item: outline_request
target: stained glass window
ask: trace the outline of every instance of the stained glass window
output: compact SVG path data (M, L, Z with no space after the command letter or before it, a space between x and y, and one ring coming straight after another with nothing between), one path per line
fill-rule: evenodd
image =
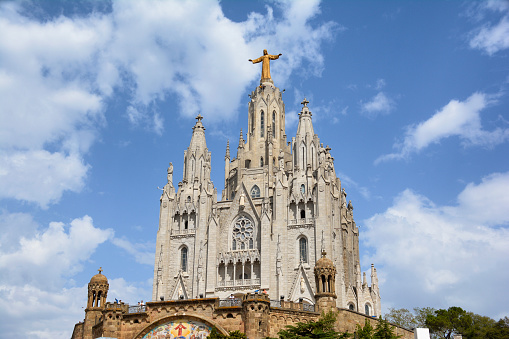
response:
M253 233L254 235L254 227L250 219L242 215L235 223L233 230L233 238L237 245L241 249L245 249L247 248L252 249L254 246Z

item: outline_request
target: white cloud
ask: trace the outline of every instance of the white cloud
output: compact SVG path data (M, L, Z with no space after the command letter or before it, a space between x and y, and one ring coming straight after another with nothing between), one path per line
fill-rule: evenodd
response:
M469 44L471 48L482 50L491 56L501 50L509 48L509 6L507 1L488 1L480 4L480 10L488 10L496 12L505 13L496 24L487 23L471 32Z
M34 151L0 152L0 198L12 198L37 203L43 208L47 208L50 203L57 202L61 197L64 191L71 191L78 192L82 189L89 168L77 154L66 155L66 154L59 152L52 153L45 150L36 150Z
M104 230L94 226L91 218L87 216L73 220L67 225L60 222L51 222L47 228L43 229L36 224L31 215L20 213L11 213L4 211L0 215L0 226L4 232L0 238L0 303L7 306L0 309L0 331L5 338L18 336L34 338L68 338L75 322L84 317L83 307L86 306L87 286L74 287L70 277L80 271L83 263L88 260L97 247L113 236L113 231L109 229Z
M147 265L152 266L154 265L155 255L154 249L156 244L152 243L139 243L133 244L128 240L124 238L112 238L112 243L132 255L136 262Z
M464 145L493 146L503 142L509 138L509 129L497 128L492 131L482 130L480 112L488 106L491 100L489 95L482 93L474 93L464 101L452 100L439 111L434 114L431 118L416 125L408 127L403 142L394 145L398 152L381 156L374 163L389 160L406 158L412 153L418 152L434 143L439 143L442 139L454 136L458 136L462 140Z
M2 100L0 115L0 149L6 157L0 164L0 190L1 196L34 202L44 207L58 202L64 191L80 192L89 167L83 159L104 123L105 102L117 88L128 95L130 104L126 116L131 123L162 134L165 118L158 106L162 101L176 98L176 109L163 113L193 116L201 111L211 121L227 120L235 115L245 89L260 76L260 65L252 65L246 60L259 56L265 47L272 53L283 53L281 60L273 61L272 76L281 87L295 69L307 69L310 75L319 76L323 68L323 58L320 47L323 41L331 39L335 32L342 29L336 23L310 24L311 20L320 13L319 1L305 1L275 2L275 10L268 6L265 14L251 13L245 21L237 23L225 17L218 1L194 2L165 1L141 2L114 2L111 12L102 14L92 13L69 18L62 16L41 22L25 13L19 4L7 2L0 5L0 31L5 32L0 42L0 96ZM24 178L24 182L13 172L14 168L26 173L41 172ZM59 164L71 167L75 175L67 175L59 170ZM31 193L20 192L13 187L31 187ZM42 175L48 185L35 185ZM14 162L20 159L34 160L27 169L28 161ZM56 161L54 166L48 163L48 158Z
M105 46L109 29L107 22L95 15L84 18L71 19L62 17L46 22L35 22L19 14L19 7L12 3L2 3L0 13L0 31L7 33L0 41L0 95L1 99L0 126L0 196L38 203L45 208L48 204L57 202L66 190L77 192L83 187L89 166L83 162L82 155L87 152L94 140L97 126L103 123L103 108L102 97L94 88L88 79L93 76L98 50Z
M369 201L371 198L371 193L369 189L367 187L359 185L358 183L349 176L341 172L337 172L337 176L342 179L341 180L342 187L344 187L347 191L351 189L354 190L358 191L359 194L365 199Z
M452 306L460 306L473 312L494 317L502 314L509 315L509 296L497 294L500 282L508 280L507 261L509 254L509 213L507 209L509 199L506 192L509 188L509 172L493 174L484 178L480 184L470 183L458 196L458 204L453 206L438 206L428 199L410 190L406 190L397 196L392 206L382 213L376 215L365 221L364 243L372 249L369 260L381 265L379 272L385 281L381 287L385 300L396 307L432 306L440 308Z
M370 117L375 117L379 114L386 114L390 112L394 108L395 104L393 100L385 95L383 92L378 92L369 102L361 102L361 112L365 114Z
M50 289L55 285L61 285L63 277L68 277L81 270L81 264L90 257L98 245L110 238L114 234L110 228L105 230L94 227L92 220L88 215L82 218L72 220L69 225L59 222L51 222L48 228L34 232L31 237L26 237L26 233L16 233L18 238L15 242L14 251L7 251L2 247L0 254L0 269L1 273L0 283L21 286L25 284L32 284L44 289ZM10 219L20 223L19 228L34 227L29 216L19 214L14 216L2 216L3 220ZM28 226L24 225L28 221Z

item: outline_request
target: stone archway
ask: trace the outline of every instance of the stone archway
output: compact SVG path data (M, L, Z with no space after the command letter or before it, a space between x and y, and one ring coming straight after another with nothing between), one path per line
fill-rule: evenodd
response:
M206 339L213 327L216 327L219 332L226 335L229 333L215 322L201 317L197 315L187 314L185 315L179 315L164 317L148 325L136 335L135 334L134 339L164 339L168 338L183 339L188 339L192 337L198 339Z

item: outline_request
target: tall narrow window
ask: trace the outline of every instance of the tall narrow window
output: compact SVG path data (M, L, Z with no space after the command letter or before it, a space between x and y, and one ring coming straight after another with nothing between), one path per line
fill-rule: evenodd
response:
M264 161L262 156L260 159L260 166L263 167L264 165Z
M254 119L255 115L254 112L251 112L251 133L253 133L255 128L255 117Z
M181 251L181 269L183 272L187 272L188 256L188 251L187 247L183 247Z
M307 246L307 242L306 238L303 237L299 239L299 243L300 257L301 262L303 262L307 263L308 261Z
M303 145L301 148L301 153L302 165L301 169L306 169L306 147Z
M365 307L365 313L368 317L370 314L370 309L368 304L366 304Z
M260 119L261 122L260 123L261 130L260 131L260 136L263 137L264 137L264 113L262 109Z
M236 250L236 241L234 238L232 241L232 250Z
M274 138L275 138L276 124L276 113L277 112L273 111L272 122L272 133Z
M305 194L305 186L303 183L300 188L302 194Z

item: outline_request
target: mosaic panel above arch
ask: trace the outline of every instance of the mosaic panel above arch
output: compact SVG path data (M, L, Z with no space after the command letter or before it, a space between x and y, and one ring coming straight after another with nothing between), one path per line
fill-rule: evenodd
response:
M162 339L160 338L169 339L204 339L208 337L212 329L212 327L200 321L184 319L175 319L159 325L144 335L141 339Z

